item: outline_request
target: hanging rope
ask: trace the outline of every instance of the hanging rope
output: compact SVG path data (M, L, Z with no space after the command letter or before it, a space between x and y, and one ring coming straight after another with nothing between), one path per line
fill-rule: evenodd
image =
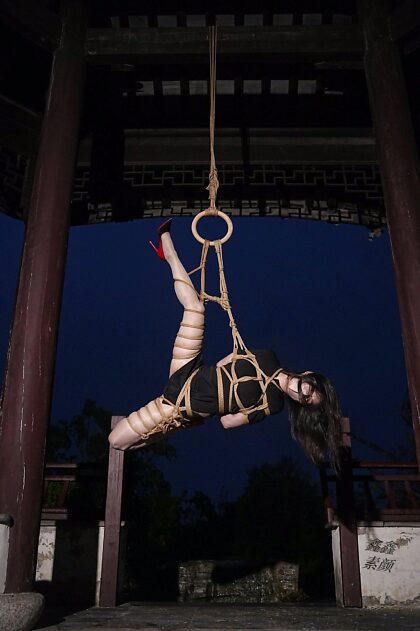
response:
M217 27L212 25L209 29L209 63L210 67L209 80L210 106L210 119L209 123L210 139L210 162L209 183L208 187L210 204L209 210L213 211L214 215L218 213L216 206L217 193L219 186L215 157L214 145L215 135L215 118L216 96L216 89L217 85L216 76L216 60L217 38Z
M224 414L223 372L229 380L228 409L232 408L234 398L239 409L246 414L252 411L264 410L266 414L270 414L267 398L267 388L272 382L279 387L275 379L281 370L276 371L273 375L267 376L261 369L254 354L247 347L239 332L232 312L224 270L222 244L229 239L233 231L233 226L229 217L217 209L216 202L219 185L214 148L215 132L216 80L216 63L217 31L216 27L209 27L210 74L209 84L210 100L210 160L209 183L207 189L209 193L210 206L195 217L192 224L192 231L194 236L202 245L202 249L200 265L189 273L191 275L200 269L201 273L199 299L204 303L209 301L216 302L227 313L232 333L233 343L233 352L230 372L223 366L217 368L217 373L219 408L219 413ZM202 217L216 215L224 219L228 226L227 232L222 239L211 241L202 238L198 232L197 225ZM219 271L219 294L217 297L206 292L206 265L210 247L214 247L217 258ZM259 402L251 408L245 408L239 397L238 386L242 381L259 381L262 394ZM239 358L251 363L255 370L255 376L238 377L236 371L236 362Z
M208 191L210 204L208 208L197 215L192 222L192 234L202 245L200 265L189 273L190 276L200 270L200 291L198 295L203 304L210 301L215 302L227 313L232 333L233 343L232 361L230 371L224 366L216 367L217 375L219 411L221 416L232 409L234 400L239 410L245 414L261 410L268 416L270 412L266 391L271 383L281 389L275 379L282 369L280 368L273 374L269 376L262 371L253 353L247 348L243 339L239 332L232 312L224 269L222 245L230 238L233 232L233 225L230 218L216 207L217 194L219 185L215 156L215 132L216 72L217 27L209 27L209 41L210 73L209 82L210 104L210 163ZM151 430L144 434L139 434L144 443L148 442L152 436L203 422L199 417L204 415L193 411L191 405L191 383L199 369L195 369L185 382L174 404L163 396L157 398L154 403L164 419ZM227 223L227 231L223 238L212 241L201 237L197 229L198 222L205 216L218 216ZM214 247L218 262L219 276L219 295L215 296L206 292L206 265L210 247ZM261 395L256 404L246 408L239 397L238 388L239 384L246 381L258 381L261 389ZM255 375L238 377L236 370L237 359L248 361L254 367ZM228 405L225 411L223 383L223 373L229 380ZM162 403L171 404L174 408L170 418L164 418ZM138 433L133 426L132 429Z
M199 298L204 303L210 301L216 302L228 315L233 341L233 348L230 372L224 366L216 367L218 390L219 412L222 416L231 408L234 400L239 410L245 414L261 410L268 416L270 412L267 395L267 389L271 383L281 389L275 379L283 369L280 368L269 376L264 373L260 367L255 356L247 347L238 329L231 307L224 269L222 246L221 240L213 242L217 258L219 271L219 296L208 294L206 288L206 265L210 244L209 240L203 243L200 265L196 269L191 271L190 275L200 270L201 276ZM258 381L261 389L261 396L257 404L246 408L239 397L238 388L239 384L246 381ZM255 371L255 376L248 376L238 377L236 370L236 363L238 359L248 361L253 367ZM228 405L225 410L223 384L223 373L229 380Z
M245 344L237 328L231 308L224 270L222 244L229 239L233 231L233 225L229 217L224 213L218 210L216 205L217 193L219 186L215 156L215 127L216 93L217 82L216 73L217 27L212 25L209 29L209 62L210 66L209 79L210 109L210 124L209 128L210 138L210 160L209 183L208 187L210 204L209 208L197 215L192 223L192 231L196 239L202 243L202 249L200 265L189 273L191 275L201 269L201 285L199 295L201 302L213 301L217 303L226 311L228 315L233 337L234 354L236 355L240 349L247 351ZM222 239L212 241L204 239L199 235L197 228L198 222L203 216L217 215L224 219L228 227L226 234ZM210 246L214 247L217 258L219 270L219 297L206 293L206 265Z

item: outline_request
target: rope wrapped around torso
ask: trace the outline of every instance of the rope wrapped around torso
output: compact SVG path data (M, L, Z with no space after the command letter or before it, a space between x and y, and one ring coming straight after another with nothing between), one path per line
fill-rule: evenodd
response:
M164 391L164 401L175 405L174 415L184 427L201 416L221 415L239 412L246 414L250 423L262 421L267 415L280 412L284 404L284 397L276 378L281 369L275 353L267 349L251 351L249 355L239 354L229 363L221 367L209 366L202 363L201 355L194 359L171 376Z

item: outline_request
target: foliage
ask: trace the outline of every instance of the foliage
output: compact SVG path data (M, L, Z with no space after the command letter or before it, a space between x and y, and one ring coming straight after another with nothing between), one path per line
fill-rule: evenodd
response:
M103 519L105 507L106 471L109 449L108 437L111 426L111 412L99 406L93 400L86 400L80 413L67 420L61 420L56 423L52 423L49 429L47 445L47 462L75 462L79 464L78 477L72 487L68 499L68 509L72 516L85 519ZM127 459L135 463L137 491L140 494L147 489L149 493L159 495L165 483L162 475L154 462L157 456L172 458L175 454L175 449L165 441L160 441L140 450L130 453ZM44 500L44 506L54 507L60 494L59 483L48 485L48 492Z
M274 563L281 560L298 563L300 567L301 583L306 592L319 596L332 595L332 571L330 539L324 528L322 504L316 487L289 457L276 464L268 464L252 469L249 473L247 486L242 495L234 502L225 502L217 506L206 494L195 492L191 497L171 498L163 487L159 499L142 496L129 504L134 506L135 540L131 539L131 544L129 557L140 589L136 595L140 598L153 598L153 590L159 584L160 599L163 593L166 598L176 597L176 566L181 561L197 559L244 560L259 564ZM168 528L162 538L165 523Z
M84 403L81 413L74 416L69 420L61 420L50 425L47 444L47 461L66 462L106 462L109 451L108 437L111 427L111 412L97 405L95 401L88 399ZM165 441L159 441L142 450L137 451L136 454L149 458L151 454L170 458L175 456L175 449Z
M276 464L266 464L249 471L247 487L236 501L216 504L204 493L197 491L191 495L174 496L168 483L156 463L157 456L174 457L174 449L163 440L147 448L127 453L125 458L123 508L123 518L128 524L127 574L130 578L131 598L154 599L177 598L177 568L180 561L194 559L244 560L260 563L274 563L280 560L299 563L303 588L311 594L311 585L318 589L317 595L326 595L320 589L331 579L331 554L329 538L323 527L322 504L316 487L292 459L284 458ZM106 460L109 449L107 439L110 427L110 413L89 399L84 405L81 413L52 425L49 436L48 460L97 463L104 475L94 478L83 477L75 483L70 499L70 512L84 518L102 519L104 514Z
M111 413L100 407L92 400L86 400L80 413L74 416L69 420L61 420L51 425L49 429L47 447L47 460L62 461L93 462L99 462L104 461L108 453L107 436L109 432Z
M251 470L248 475L248 485L234 507L235 529L232 544L232 552L235 558L241 558L270 561L288 561L300 564L301 584L305 589L310 591L310 584L322 591L329 588L323 582L323 575L327 583L331 577L330 559L331 555L329 538L325 531L322 504L317 487L311 482L308 475L300 469L293 459L285 457L276 464L266 464Z
M286 560L298 559L310 553L313 548L313 526L315 521L322 526L322 516L318 494L312 483L291 458L284 458L276 465L267 464L249 471L247 488L237 502L236 519L235 551L248 558L259 557L268 558L272 556Z

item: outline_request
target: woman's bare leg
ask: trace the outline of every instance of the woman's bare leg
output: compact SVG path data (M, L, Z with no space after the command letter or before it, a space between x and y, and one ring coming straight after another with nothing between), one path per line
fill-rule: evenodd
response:
M170 376L177 370L197 356L201 351L204 332L204 306L198 297L190 278L180 260L174 247L171 237L169 233L162 234L162 240L165 257L170 266L174 280L175 293L178 299L184 308L184 311L180 327L175 340L169 374Z
M201 351L204 332L204 306L199 299L190 279L177 254L169 233L162 234L162 240L165 257L170 266L175 283L175 291L178 299L184 308L183 318L175 340L169 374L170 376L177 370L197 356ZM159 397L120 421L114 428L109 437L109 442L114 448L124 450L135 444L146 434L153 430L159 424L170 419L174 410L174 406L163 402L163 397Z
M150 402L147 405L132 413L126 418L120 420L109 436L109 442L114 448L125 450L140 440L146 434L155 428L158 424L171 418L174 410L174 406L162 402L164 397L162 396Z

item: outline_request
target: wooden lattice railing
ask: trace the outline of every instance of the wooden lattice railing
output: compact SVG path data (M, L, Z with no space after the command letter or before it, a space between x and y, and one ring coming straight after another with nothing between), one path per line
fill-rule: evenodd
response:
M68 518L68 500L71 488L74 484L77 478L76 476L78 465L77 463L46 463L44 479L44 491L41 518L46 519L60 520Z
M373 461L351 460L351 477L352 497L340 498L345 503L353 503L356 520L365 522L380 521L384 522L397 521L420 521L420 477L416 462ZM337 482L337 475L326 468L322 468L320 472L324 504L326 511L327 524L331 527L338 524L339 517L336 507L340 501L338 497L340 486Z
M82 478L86 483L87 489L91 480L103 477L104 485L106 484L106 472L104 466L93 463L58 463L48 462L45 467L43 501L41 515L41 519L62 520L68 519L69 515L69 500L76 483Z

